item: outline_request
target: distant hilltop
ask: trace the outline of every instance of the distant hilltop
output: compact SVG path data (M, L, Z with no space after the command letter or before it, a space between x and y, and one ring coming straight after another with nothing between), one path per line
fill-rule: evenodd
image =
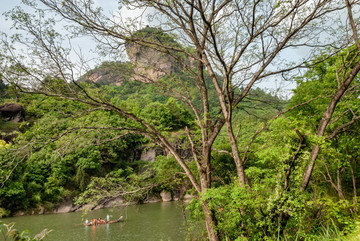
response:
M173 72L177 72L182 70L182 67L176 59L182 57L174 51L173 54L164 53L157 50L156 44L152 45L150 44L151 42L173 47L182 48L180 44L175 41L173 37L165 33L161 29L149 27L147 27L136 32L132 36L133 41L126 42L126 52L130 62L122 62L118 61L114 62L104 62L99 66L89 71L78 80L81 81L88 81L103 85L114 85L119 86L123 81L135 79L144 82L152 82L158 80L164 76Z

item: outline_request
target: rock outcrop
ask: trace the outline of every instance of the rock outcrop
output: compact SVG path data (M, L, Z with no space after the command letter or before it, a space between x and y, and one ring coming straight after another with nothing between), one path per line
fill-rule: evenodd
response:
M147 27L134 33L133 37L138 39L141 41L133 42L126 42L126 50L128 57L133 65L134 71L134 76L131 78L144 82L153 82L158 80L167 74L173 73L182 69L181 65L178 61L177 58L180 58L176 52L171 52L171 54L169 49L165 54L163 51L158 50L156 44L148 45L143 42L149 42L160 43L158 44L174 47L181 48L181 46L168 35L161 30L156 28ZM140 39L146 40L142 42Z
M132 35L134 41L126 43L126 52L130 62L104 62L99 66L88 72L79 79L80 82L89 82L104 85L114 85L119 86L126 80L138 80L144 82L153 82L158 80L168 74L182 71L184 62L191 66L195 64L190 60L173 50L164 51L164 49L161 50L157 49L156 44L149 45L143 42L151 43L151 42L170 47L169 49L173 48L182 49L181 45L175 41L172 37L160 29L149 27L146 28L139 30Z
M134 70L135 74L132 78L144 82L153 82L158 80L167 74L172 72L175 68L174 64L175 60L168 56L153 49L138 45L134 44L129 44L126 49L128 57L133 64L134 62Z
M161 197L163 202L167 202L172 201L172 196L171 192L169 192L164 190L162 191L161 191L160 195Z
M69 198L66 199L58 205L58 207L52 212L55 213L66 213L76 211L78 208L78 206L74 205L73 201Z
M25 120L25 112L24 108L20 105L16 103L7 103L5 104L0 106L0 113L3 120L4 121L12 121L17 123Z
M164 150L162 149L158 146L149 147L147 146L142 147L144 148L139 149L140 153L141 151L140 160L144 161L148 161L151 162L155 161L157 156L162 155L164 155Z

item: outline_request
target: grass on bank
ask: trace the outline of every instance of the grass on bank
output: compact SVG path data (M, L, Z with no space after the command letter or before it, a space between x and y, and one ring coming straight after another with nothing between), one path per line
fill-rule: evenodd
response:
M345 235L340 231L338 229L334 224L331 228L331 226L324 227L322 231L322 235L317 237L316 236L316 240L321 241L360 241L360 222L356 222L355 229L350 233Z

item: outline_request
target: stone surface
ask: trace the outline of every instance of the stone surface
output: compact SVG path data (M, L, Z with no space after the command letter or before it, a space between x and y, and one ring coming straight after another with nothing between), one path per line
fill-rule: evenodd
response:
M18 211L14 213L13 216L16 216L14 217L19 216L23 216L27 214L23 211Z
M0 106L0 114L4 121L8 121L19 122L24 121L25 117L25 113L24 108L20 105L16 103L7 103L5 104Z
M140 160L144 161L148 161L152 162L155 161L156 157L156 148L150 148L150 149L142 151L140 158Z
M113 85L120 86L125 80L130 78L133 73L131 65L127 63L119 61L110 61L112 62L105 61L99 66L89 71L78 79L79 82L90 82L95 83L99 85Z
M174 59L163 53L157 51L153 49L138 45L134 44L126 44L126 50L127 54L130 60L134 65L134 69L135 75L133 78L139 80L143 82L151 82L159 80L160 78L169 73L173 70L174 66L173 67Z
M72 200L68 198L69 199L65 199L63 202L62 201L59 205L53 212L54 213L66 213L74 211L76 208L77 207L73 204Z
M161 191L160 195L162 199L163 203L164 202L172 201L172 196L170 192L164 190L162 191Z
M38 214L44 214L45 212L45 208L41 206L38 211Z

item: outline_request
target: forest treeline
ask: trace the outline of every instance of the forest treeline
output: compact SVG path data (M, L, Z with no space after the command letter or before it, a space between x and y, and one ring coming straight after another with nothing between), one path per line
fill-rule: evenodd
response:
M236 185L236 169L231 154L231 148L225 133L221 133L219 138L214 144L211 161L213 168L213 187L203 199L207 200L216 213L220 229L228 237L238 237L243 232L239 224L245 220L251 223L252 236L262 236L279 230L281 213L285 213L290 222L286 224L286 229L298 229L298 237L316 236L329 226L348 233L355 226L359 204L357 200L359 147L359 123L356 116L359 106L359 99L357 94L341 100L341 106L336 110L338 118L331 125L325 138L315 137L317 125L332 93L338 88L333 80L335 73L332 67L337 58L331 57L311 68L304 76L296 78L297 86L291 99L286 101L261 89L254 89L243 103L234 111L234 117L239 146L245 149L256 132L266 127L255 139L246 160L246 172L252 187L251 192ZM152 195L158 195L162 190L177 192L184 190L193 195L189 181L181 172L181 168L169 154L158 155L155 162L140 161L136 151L153 147L151 140L132 133L123 134L122 128L136 128L136 123L105 110L96 110L83 103L32 94L19 94L18 101L26 110L26 120L18 125L18 137L9 143L1 142L1 162L6 167L1 170L2 185L0 199L2 215L10 215L17 211L35 210L43 207L49 212L65 198L75 198L78 204L100 203L117 196L124 196L130 201L141 202ZM111 81L104 84L81 81L89 90L103 93L106 98L120 106L124 106L154 125L174 142L179 142L184 155L188 155L190 146L185 137L180 131L186 127L196 129L195 118L189 109L181 103L161 92L152 84L131 80L127 77L120 86L111 85ZM284 192L301 177L304 166L315 142L322 146L321 159L316 166L310 186L311 192L302 194L294 187L291 192ZM99 67L103 74L115 66L118 72L129 68L128 63L108 62ZM10 87L4 86L1 103L15 101ZM197 202L193 201L189 207L193 220L199 220ZM246 205L247 215L241 214L238 209L240 205ZM2 124L2 131L14 127ZM305 103L287 112L290 108Z

